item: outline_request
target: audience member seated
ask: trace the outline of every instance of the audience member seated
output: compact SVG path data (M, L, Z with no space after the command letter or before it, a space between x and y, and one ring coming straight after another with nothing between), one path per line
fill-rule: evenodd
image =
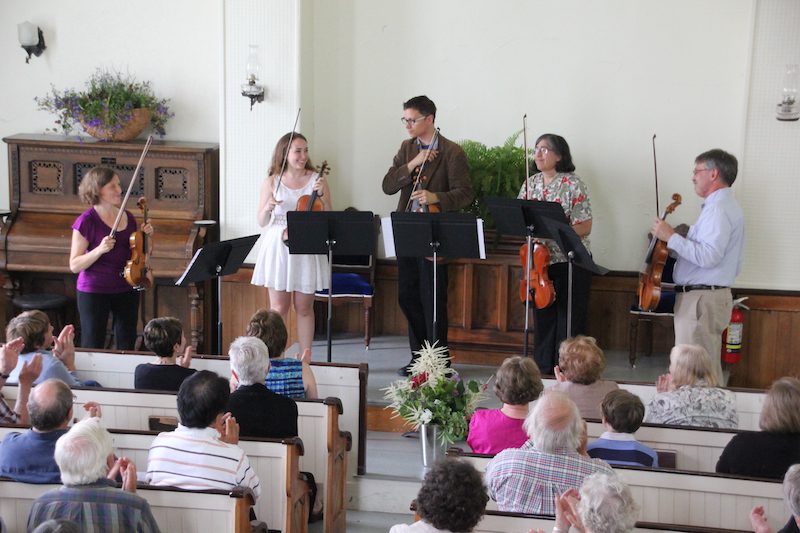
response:
M495 374L494 392L503 403L502 409L485 409L476 411L471 418L467 441L473 452L493 455L507 448L520 448L529 438L522 426L529 409L529 403L537 399L543 390L543 386L539 369L533 359L516 356L505 359Z
M97 382L90 380L82 382L76 374L74 340L75 331L72 325L66 325L56 339L53 335L53 328L46 313L38 310L31 310L22 313L11 320L6 329L6 339L23 338L24 346L17 365L8 379L8 383L17 383L19 373L24 362L30 361L37 353L41 355L42 361L42 370L34 385L51 378L56 378L61 380L71 387L80 386L100 386Z
M615 475L597 473L586 477L579 491L571 489L556 498L556 523L551 533L563 533L569 531L571 527L580 532L587 533L626 533L634 530L639 508L633 498L629 487ZM543 530L532 530L531 533L543 533Z
M22 363L22 367L18 374L18 389L14 410L10 408L0 391L0 424L12 424L29 425L29 417L27 404L33 383L41 373L42 367L42 359L40 355L36 355L29 360ZM23 338L15 338L0 347L0 389L5 384L10 374L18 365L20 353L24 345Z
M608 393L602 401L602 421L605 431L598 439L589 444L587 450L590 457L602 459L613 465L627 465L651 467L658 468L657 455L655 451L637 441L633 434L638 430L642 423L645 410L643 403L639 397L629 391L618 389Z
M317 399L318 395L315 377L310 366L311 358L311 350L305 350L302 356L297 355L293 358L283 356L288 339L288 333L282 318L276 311L263 309L259 309L251 318L247 328L246 335L256 337L262 340L267 347L271 363L265 384L272 392L293 398Z
M52 378L41 383L32 390L28 403L28 411L32 429L22 433L17 432L9 433L0 444L0 475L18 481L28 483L60 483L61 474L53 456L57 440L66 433L73 416L73 395L69 387L60 380ZM83 406L90 416L100 416L99 406L93 402L88 402Z
M225 411L230 395L229 382L210 371L204 370L195 373L183 382L177 394L177 405L180 423L176 431L159 433L152 443L149 452L146 479L150 484L172 486L193 490L218 489L230 489L237 486L250 487L256 499L260 493L259 480L244 451L237 445L239 429L235 419Z
M600 379L605 367L605 360L603 352L593 337L579 335L573 338L564 340L559 347L559 363L554 370L557 382L551 389L566 393L577 405L582 417L598 419L601 417L600 404L605 395L610 391L618 389L616 382Z
M176 392L186 378L195 373L195 369L189 368L194 350L192 346L187 344L181 323L177 318L171 317L154 318L144 327L143 338L146 349L155 353L158 358L156 363L147 363L138 365L135 370L134 385L135 389L144 389Z
M83 533L103 533L111 531L119 531L148 533L160 531L147 501L135 494L137 477L135 464L124 457L114 461L112 435L102 427L99 418L91 417L76 424L56 442L55 459L61 472L61 480L64 486L44 493L33 502L28 519L27 528L29 532L42 523L54 519L65 519L77 523ZM111 480L121 475L122 487L118 489Z
M399 524L392 527L389 533L426 533L471 532L484 514L488 498L481 474L471 465L465 462L446 458L437 462L426 474L421 488L416 499L416 512L422 519L410 525Z
M235 418L239 425L240 435L247 437L283 438L298 436L298 409L294 400L271 391L264 384L270 364L267 348L261 340L256 337L238 337L229 347L229 357L234 380L238 379L238 384L235 390L230 396L227 409Z
M571 488L579 488L585 477L596 472L614 473L609 465L602 460L590 458L578 453L584 431L584 422L575 403L563 393L555 391L546 391L534 404L523 426L531 439L519 449L506 449L495 456L487 466L485 474L490 496L497 502L499 510L504 511L551 515L555 513L554 498Z
M745 432L735 435L724 449L716 467L717 472L747 476L782 479L789 466L800 462L800 380L792 377L783 377L774 382L765 397L759 420L760 432Z
M800 464L795 464L788 469L783 482L784 500L792 515L787 523L778 533L796 533L800 532ZM755 533L774 533L773 529L767 521L763 506L757 506L751 510L750 518L751 524Z
M648 404L646 411L645 422L649 423L718 428L737 429L738 423L734 393L719 387L711 357L703 347L697 345L679 344L671 349L669 373L659 377L656 382L657 393Z

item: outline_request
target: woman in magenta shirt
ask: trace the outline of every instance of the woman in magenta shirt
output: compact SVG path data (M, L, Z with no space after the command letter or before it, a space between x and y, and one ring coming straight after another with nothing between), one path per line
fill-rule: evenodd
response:
M81 329L81 346L85 348L104 348L109 312L113 318L115 345L117 349L133 349L135 343L139 300L138 292L129 285L122 275L125 265L130 258L129 237L138 227L133 215L127 211L121 219L114 237L109 236L122 203L122 190L119 177L111 168L99 166L88 171L81 181L79 188L79 197L91 207L77 218L73 225L69 267L73 273L78 273L77 288L77 299ZM154 230L148 223L141 228L148 235Z
M516 356L505 359L496 374L494 392L503 403L501 409L476 411L471 418L467 441L474 453L495 454L507 448L518 448L528 440L528 434L521 428L528 413L528 404L537 399L543 390L543 386L539 369L533 359Z

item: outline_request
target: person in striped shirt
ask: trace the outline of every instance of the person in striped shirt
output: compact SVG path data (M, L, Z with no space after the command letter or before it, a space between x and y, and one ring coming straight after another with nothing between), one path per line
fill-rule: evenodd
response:
M588 445L587 450L590 457L602 459L613 465L628 465L658 468L658 460L656 452L652 449L636 440L633 434L638 430L642 423L645 411L644 404L638 396L626 390L620 389L608 392L601 403L602 421L605 431L599 438Z
M173 486L190 490L225 489L241 486L251 488L255 499L260 495L260 482L245 453L237 444L239 439L239 429L235 419L226 410L230 394L229 382L212 371L203 370L197 372L182 382L177 395L177 405L181 423L176 430L159 434L154 440L149 450L146 479L151 485Z

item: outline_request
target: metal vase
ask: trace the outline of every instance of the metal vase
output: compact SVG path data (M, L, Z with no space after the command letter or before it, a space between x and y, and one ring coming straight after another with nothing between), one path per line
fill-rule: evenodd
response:
M440 426L433 424L422 424L419 429L420 433L420 439L422 450L422 460L424 468L429 468L438 460L444 457L446 452L447 444L442 443L440 436Z

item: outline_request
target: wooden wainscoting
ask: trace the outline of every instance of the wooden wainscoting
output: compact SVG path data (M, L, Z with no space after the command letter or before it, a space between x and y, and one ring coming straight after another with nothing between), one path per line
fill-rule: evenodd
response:
M494 254L484 261L466 260L450 262L448 312L450 349L458 362L498 364L507 356L522 353L524 324L524 306L518 299L518 285L523 273L515 256ZM746 313L742 361L731 368L730 386L765 388L776 378L786 375L800 376L800 293L736 289L735 296L748 296L751 310ZM635 299L637 277L636 273L612 272L605 276L594 276L589 306L588 333L596 338L604 349L627 351L629 346L630 308ZM268 306L267 290L250 285L251 268L244 267L237 275L223 278L223 313L225 343L243 332L250 314L260 306ZM373 335L406 335L406 322L397 304L397 270L395 260L382 259L377 265ZM360 337L363 328L363 313L360 304L337 306L334 321L334 333L346 332ZM653 330L653 352L667 352L673 344L674 334L667 321ZM645 350L644 339L640 339L639 354Z

